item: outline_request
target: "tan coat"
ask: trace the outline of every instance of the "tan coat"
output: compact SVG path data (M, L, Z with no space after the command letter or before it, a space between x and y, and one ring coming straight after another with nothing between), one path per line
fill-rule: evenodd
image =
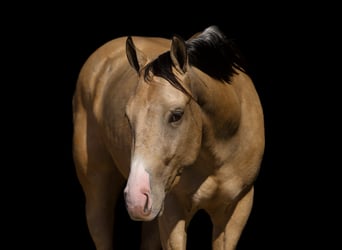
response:
M222 249L231 250L235 248L252 208L253 198L253 184L258 174L264 151L264 125L262 109L258 95L249 76L233 64L226 67L232 74L228 82L214 77L205 71L206 67L215 66L211 69L220 73L209 53L208 60L200 68L202 57L196 57L196 49L204 49L213 45L225 38L216 27L210 27L186 42L176 36L172 39L139 37L121 37L108 42L93 53L86 62L80 72L73 101L74 121L73 153L78 176L86 197L86 212L88 225L91 235L98 250L112 250L114 210L118 196L124 191L127 210L133 220L147 221L143 225L142 249L186 249L186 229L195 213L200 209L204 209L209 215L213 224L212 246L214 250ZM171 82L164 74L171 73Z

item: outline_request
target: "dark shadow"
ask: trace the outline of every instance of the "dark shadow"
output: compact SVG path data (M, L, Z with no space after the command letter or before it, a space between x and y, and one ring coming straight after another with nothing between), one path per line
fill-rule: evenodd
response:
M212 249L211 243L212 229L212 223L208 214L203 210L199 210L195 215L191 221L188 227L187 234L187 250L193 250L204 249L208 250Z
M122 250L133 249L139 249L141 240L141 222L131 220L126 209L123 195L122 191L116 207L116 221L114 227L114 249Z

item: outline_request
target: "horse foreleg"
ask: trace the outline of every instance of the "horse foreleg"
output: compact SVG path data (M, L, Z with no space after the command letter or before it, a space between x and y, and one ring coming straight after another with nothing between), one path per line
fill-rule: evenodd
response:
M165 208L163 213L158 219L160 235L161 242L162 244L163 250L186 250L187 237L186 230L186 223L184 205L180 204L176 198L170 194L165 201Z
M86 204L86 215L89 231L93 240L97 250L113 250L113 236L115 207L120 193L121 187L119 187L117 183L121 183L121 180L117 180L118 173L116 174L113 172L94 173L93 175L88 177L87 184L85 188Z
M253 186L242 198L235 206L227 210L223 211L218 211L210 215L212 219L213 225L213 250L235 250L239 240L242 232L245 226L251 211L253 202L253 197L254 191Z
M114 222L115 206L121 190L124 183L124 179L116 168L110 156L106 151L98 136L92 126L91 120L86 116L84 111L81 109L75 116L75 124L73 146L74 160L78 178L84 191L86 203L86 217L89 231L97 250L112 250Z

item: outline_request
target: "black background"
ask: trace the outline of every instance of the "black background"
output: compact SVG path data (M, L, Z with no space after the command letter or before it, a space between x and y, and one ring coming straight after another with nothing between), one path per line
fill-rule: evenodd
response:
M305 248L320 238L325 231L317 225L326 219L319 216L323 211L317 208L325 200L329 200L320 187L322 180L316 178L324 174L314 166L321 164L322 157L317 149L323 146L317 142L326 136L328 128L322 123L323 117L328 116L327 111L319 105L324 97L320 73L326 72L322 58L330 46L321 42L334 38L337 31L325 17L327 13L321 8L312 9L281 5L221 4L185 6L171 2L159 6L129 3L119 6L111 4L93 4L78 6L61 5L39 6L19 6L24 10L28 8L24 15L16 14L18 21L5 26L6 34L3 39L3 54L7 56L5 74L10 89L3 92L5 103L10 110L4 109L4 126L11 128L12 133L4 133L4 138L9 140L6 148L10 149L8 169L14 172L13 178L4 178L6 204L9 213L4 213L5 229L10 237L5 237L14 249L21 249L23 245L38 249L72 249L89 250L94 248L86 227L83 194L76 177L71 153L72 119L71 101L79 71L90 54L101 45L114 38L125 35L159 36L169 38L174 34L179 34L186 39L210 25L218 25L227 36L234 40L248 61L248 70L255 84L264 108L266 136L266 149L261 171L255 184L255 200L252 212L238 246L237 250L256 249L282 249ZM121 249L138 249L140 224L129 220L121 200L117 212L119 220L115 236ZM205 214L198 214L190 226L188 249L210 249L210 223Z

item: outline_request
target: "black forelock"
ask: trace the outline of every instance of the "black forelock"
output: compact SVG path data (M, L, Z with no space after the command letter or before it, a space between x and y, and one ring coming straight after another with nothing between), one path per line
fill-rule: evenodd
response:
M165 79L169 82L176 88L184 92L186 92L186 91L180 83L179 81L173 72L172 69L173 64L170 55L170 51L168 51L160 55L153 61L146 65L144 75L144 79L149 82L151 74L157 76L161 77Z

